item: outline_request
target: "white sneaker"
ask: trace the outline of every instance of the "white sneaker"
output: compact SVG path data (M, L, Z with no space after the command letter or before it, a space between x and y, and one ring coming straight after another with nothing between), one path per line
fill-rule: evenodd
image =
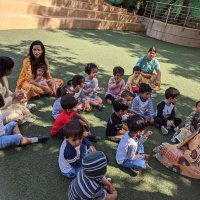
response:
M174 128L175 133L176 132L180 129L179 128L178 126Z
M165 126L161 126L161 130L162 134L167 135L168 134L168 130Z
M107 99L106 101L110 106L112 103L113 102L109 99Z

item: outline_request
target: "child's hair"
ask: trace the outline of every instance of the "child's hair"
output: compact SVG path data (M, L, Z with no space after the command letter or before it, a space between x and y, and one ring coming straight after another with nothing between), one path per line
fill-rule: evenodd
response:
M144 117L137 115L135 116L134 116L128 119L127 122L128 128L131 133L138 133L136 132L141 131L145 130L146 126L147 128L147 124Z
M149 84L143 83L141 83L140 86L140 93L150 92L151 94L152 90L152 89Z
M78 85L82 85L80 84L84 82L84 77L80 75L76 75L74 76L73 77L73 78L67 82L67 84L74 87L74 88Z
M75 92L74 88L72 87L74 86L69 85L65 85L63 86L58 88L56 92L56 96L57 98L62 97L67 94L73 96L74 96Z
M134 66L133 69L133 73L136 71L140 71L141 73L141 67L139 66Z
M82 163L82 168L85 176L89 178L96 179L101 179L105 176L107 169L108 162L107 157L103 152L99 151L95 151L95 152L90 153L85 156Z
M36 70L36 74L38 69L42 69L44 71L43 76L47 75L46 74L47 68L46 64L42 63L39 63L37 66Z
M128 90L124 90L121 94L121 98L123 98L130 97L135 98L136 95Z
M68 109L72 109L73 108L78 104L78 102L74 97L67 94L62 97L61 98L61 106L64 110Z
M4 98L3 97L1 93L0 96L0 108L4 106L5 104Z
M200 104L200 100L196 102L196 106L197 108L198 104Z
M157 53L157 49L155 47L151 47L148 51L149 52L153 51L153 52Z
M92 63L88 63L85 68L85 73L89 75L93 69L98 69L98 66L96 64Z
M113 108L115 112L123 111L128 110L128 106L124 101L122 98L117 98L119 99L115 99L113 103Z
M14 63L12 59L6 56L0 56L0 77L3 77L5 74L7 70L11 70L14 66Z
M117 66L113 68L113 75L116 76L114 75L118 74L124 75L124 69L122 67L118 66Z
M165 97L166 99L173 98L173 99L179 96L180 96L180 94L179 90L173 87L169 87L169 88L165 90Z
M73 120L71 121L64 125L66 126L63 127L63 131L64 137L68 139L69 138L79 139L83 137L83 134L84 130L83 125L78 121L80 120Z

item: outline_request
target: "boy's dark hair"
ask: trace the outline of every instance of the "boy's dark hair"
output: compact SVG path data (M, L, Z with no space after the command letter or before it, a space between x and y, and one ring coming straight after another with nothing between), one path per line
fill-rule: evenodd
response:
M169 88L165 90L165 97L166 99L173 98L173 99L179 96L180 96L180 94L179 90L173 87L169 87Z
M134 66L133 68L133 72L138 71L142 72L141 71L141 67L139 66Z
M5 104L4 98L3 97L1 93L0 96L0 108L4 106Z
M58 88L56 92L56 96L57 98L65 96L67 94L72 95L70 96L74 96L75 92L74 88L72 87L74 86L69 85L65 85L63 86Z
M128 110L128 106L124 101L122 98L117 98L119 99L115 99L113 103L113 108L115 112L123 111Z
M84 77L80 75L74 75L76 76L72 76L74 77L66 83L69 85L72 85L74 88L78 85L82 85L80 84L84 82Z
M124 90L121 94L121 98L130 97L135 98L136 95L128 90Z
M7 70L11 70L14 66L14 61L10 58L6 56L0 56L0 77L3 77L5 74Z
M131 134L132 133L137 133L139 131L143 131L147 126L147 124L144 117L137 115L135 116L134 116L128 119L127 122L128 128Z
M157 51L155 47L151 47L148 51L149 52L153 51L153 52L157 53Z
M143 83L141 83L140 86L140 93L150 92L151 94L152 90L152 89L149 84Z
M200 104L200 100L196 102L196 106L197 108L198 104Z
M84 137L83 136L83 131L84 133L83 125L78 121L80 120L73 120L71 121L66 124L65 125L63 128L63 133L65 138L67 138L67 139L71 137L72 138L76 139Z
M113 68L113 74L114 76L119 73L119 74L124 75L124 70L121 66L117 66Z
M93 69L98 69L98 66L96 64L92 63L88 63L85 68L85 73L89 75Z
M78 104L78 102L74 97L67 94L62 97L61 98L61 106L64 110L68 109L72 109L73 108Z

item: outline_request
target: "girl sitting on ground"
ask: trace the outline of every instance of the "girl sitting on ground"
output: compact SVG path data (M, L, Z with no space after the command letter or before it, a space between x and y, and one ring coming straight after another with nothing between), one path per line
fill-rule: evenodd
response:
M122 77L123 77L124 73L124 69L122 67L118 66L113 69L113 77L110 78L108 84L108 88L106 93L105 98L108 104L112 104L115 99L120 98L122 91L126 90L125 89L125 82Z
M47 70L47 66L45 64L41 63L40 63L37 68L35 77L34 81L35 79L35 82L42 86L43 86L47 89L44 90L49 91L49 94L53 95L54 94L55 96L56 92L56 89L55 84L50 84L50 80L47 80L45 77Z
M89 76L85 77L85 86L83 90L84 92L84 100L82 101L89 102L90 105L93 106L97 107L100 111L104 109L103 108L102 100L98 95L97 97L97 92L101 90L98 85L98 78L97 80L98 69L97 65L93 63L88 63L85 68L85 73Z

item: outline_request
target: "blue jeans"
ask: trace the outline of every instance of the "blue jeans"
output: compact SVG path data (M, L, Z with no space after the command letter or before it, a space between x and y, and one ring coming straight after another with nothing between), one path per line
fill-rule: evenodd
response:
M0 136L0 149L3 149L8 147L11 146L15 145L15 146L20 144L20 141L23 136L21 134L17 134L13 135L13 129L15 128L16 124L16 122L14 121L13 121L9 122L9 123L5 125L5 135Z
M69 172L65 173L61 173L68 178L75 178L80 170L81 169L80 165L79 167L72 167L72 168ZM84 147L80 149L82 150L80 150L82 154L82 160L87 154L87 147L85 145L81 145Z
M131 160L128 159L126 160L122 163L122 166L126 168L139 169L146 169L146 166L145 161L146 160L142 159ZM137 152L138 153L144 153L144 147L141 143L138 147Z

